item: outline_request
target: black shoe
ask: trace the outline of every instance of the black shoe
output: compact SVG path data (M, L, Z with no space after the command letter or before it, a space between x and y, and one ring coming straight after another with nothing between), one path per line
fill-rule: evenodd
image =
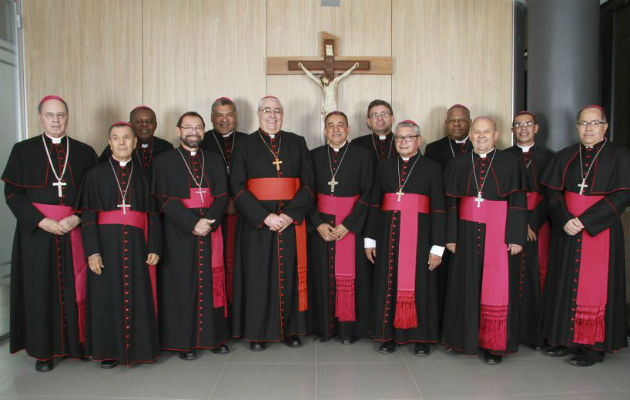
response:
M552 357L562 357L566 355L567 353L567 348L564 346L552 346L544 351L544 355Z
M570 364L579 367L588 367L592 366L598 362L598 361L590 359L585 358L581 356L572 357L569 361Z
M288 336L284 343L289 347L294 348L298 348L302 346L302 342L300 338L297 336Z
M341 338L340 343L343 345L352 345L357 340L353 337L349 338Z
M267 345L263 342L250 342L249 345L251 351L261 351L265 350L266 346Z
M502 362L502 356L490 353L489 351L485 350L484 351L484 362L489 365L496 365Z
M51 371L54 367L54 363L52 359L50 360L40 361L36 361L35 366L35 370L39 372L47 372Z
M211 349L211 352L215 354L226 354L230 352L229 348L224 344L221 345L215 348Z
M101 361L101 368L106 369L111 369L117 366L120 363L116 360L105 360Z
M191 361L198 359L197 358L197 354L195 349L192 350L188 352L179 352L179 357L184 360Z
M537 344L528 344L528 347L533 350L536 351L542 351L544 350L544 346Z
M393 353L396 349L397 348L397 344L393 341L388 341L383 343L380 347L378 351L383 354L389 354Z
M431 351L431 349L429 345L425 343L416 343L414 347L414 355L419 356L425 356L425 357L429 355Z

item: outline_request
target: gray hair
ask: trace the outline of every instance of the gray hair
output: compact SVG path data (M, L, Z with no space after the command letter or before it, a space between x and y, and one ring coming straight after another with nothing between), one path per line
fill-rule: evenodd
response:
M283 110L283 106L281 102L277 97L273 96L266 96L262 98L261 98L258 103L257 109L260 110L262 109L263 102L267 99L273 99L278 102L279 106L280 104L280 109Z
M404 121L397 123L395 127L394 132L397 133L400 128L406 128L404 127L412 128L416 135L421 136L421 130L418 124L413 121L409 120L404 120Z

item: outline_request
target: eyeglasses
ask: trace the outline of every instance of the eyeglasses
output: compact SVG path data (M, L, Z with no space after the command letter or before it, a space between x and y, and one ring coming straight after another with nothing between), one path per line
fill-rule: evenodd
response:
M44 118L47 120L59 119L60 120L66 117L66 113L62 112L56 113L48 112L44 114Z
M266 115L275 114L282 114L283 112L283 110L279 108L271 109L273 108L266 107L264 108L258 109L258 111L264 112L262 113Z
M448 119L445 121L449 124L461 123L462 124L470 121L468 120L470 119Z
M369 114L369 118L373 119L384 118L382 119L386 118L392 114L388 112L382 112L378 113L374 112L376 113Z
M202 132L204 128L201 126L181 126L181 129L186 132L191 132L193 131Z
M592 120L594 121L578 121L577 124L579 126L585 128L589 126L590 126L593 128L595 128L601 125L603 125L607 123L606 121L596 120Z
M528 121L526 122L522 122L514 123L513 126L515 128L529 127L535 125L535 122L533 121Z
M403 141L407 143L412 142L415 138L419 136L420 135L416 135L398 136L394 135L394 140L397 142L399 142Z

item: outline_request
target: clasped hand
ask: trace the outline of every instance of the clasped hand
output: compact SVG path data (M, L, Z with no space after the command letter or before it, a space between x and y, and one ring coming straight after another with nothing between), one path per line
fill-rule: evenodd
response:
M264 223L271 231L277 232L281 232L288 226L293 223L293 219L287 215L283 213L279 214L271 213L265 218Z
M342 223L333 228L332 226L326 223L321 223L317 228L318 232L324 241L330 242L343 239L349 232L349 231Z
M80 218L75 215L71 215L59 221L49 218L44 218L38 223L38 227L47 232L56 235L63 235L68 233L81 223Z
M214 220L215 219L211 220L205 218L201 218L196 224L194 228L192 233L197 236L205 236L210 233L210 232L212 228L212 224L216 221Z

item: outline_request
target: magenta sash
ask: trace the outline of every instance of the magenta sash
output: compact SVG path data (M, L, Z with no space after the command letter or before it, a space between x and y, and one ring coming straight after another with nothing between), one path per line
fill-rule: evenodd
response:
M537 245L538 257L539 279L541 294L543 291L548 268L549 253L550 245L550 225L547 220L539 229L537 233ZM543 196L537 192L527 192L527 207L529 211L533 210L543 201Z
M607 303L608 285L610 231L607 229L592 237L585 229L581 233L581 257L575 259L575 262L579 262L579 272L573 342L592 345L604 341L605 337L605 316ZM585 196L565 190L564 197L569 212L578 217L605 196Z
M214 308L224 307L224 315L227 316L227 305L224 264L223 255L223 238L220 224L215 231L211 231L211 250L212 248L211 264L213 284L213 304ZM208 188L200 188L203 192L203 201L202 201L197 188L190 188L190 197L187 199L180 199L186 208L206 208L210 207L214 200Z
M86 293L87 261L84 253L80 227L77 227L69 232L72 252L73 269L74 273L75 294L77 307L79 338L81 343L85 343L85 319L86 311L85 307ZM38 203L33 202L33 205L46 217L59 221L74 214L73 208L67 206Z
M336 286L335 309L335 316L338 320L343 322L356 320L355 307L355 254L356 250L355 235L353 232L349 232L344 238L335 242L335 278ZM347 197L337 197L317 193L317 205L319 212L335 216L335 223L340 224L351 212L359 196Z
M118 225L126 225L133 226L144 231L145 242L148 243L148 217L146 213L137 211L130 210L125 213L120 210L114 210L112 211L101 211L98 215L98 224L101 225L111 224ZM155 265L147 265L149 270L149 274L154 304L154 310L157 317L157 290L156 267Z
M479 346L484 349L501 351L506 349L507 341L507 316L509 297L509 271L507 245L505 241L505 235L507 215L507 201L496 201L484 199L478 208L474 197L461 197L459 204L459 219L485 224L486 228L485 236L480 306ZM481 228L475 233L480 236Z
M401 329L414 328L418 326L415 299L415 277L417 265L417 251L418 213L430 214L430 200L428 196L411 193L406 193L400 197L400 202L396 193L385 193L383 196L381 209L385 211L400 211L400 222L397 279L397 294L394 327Z

